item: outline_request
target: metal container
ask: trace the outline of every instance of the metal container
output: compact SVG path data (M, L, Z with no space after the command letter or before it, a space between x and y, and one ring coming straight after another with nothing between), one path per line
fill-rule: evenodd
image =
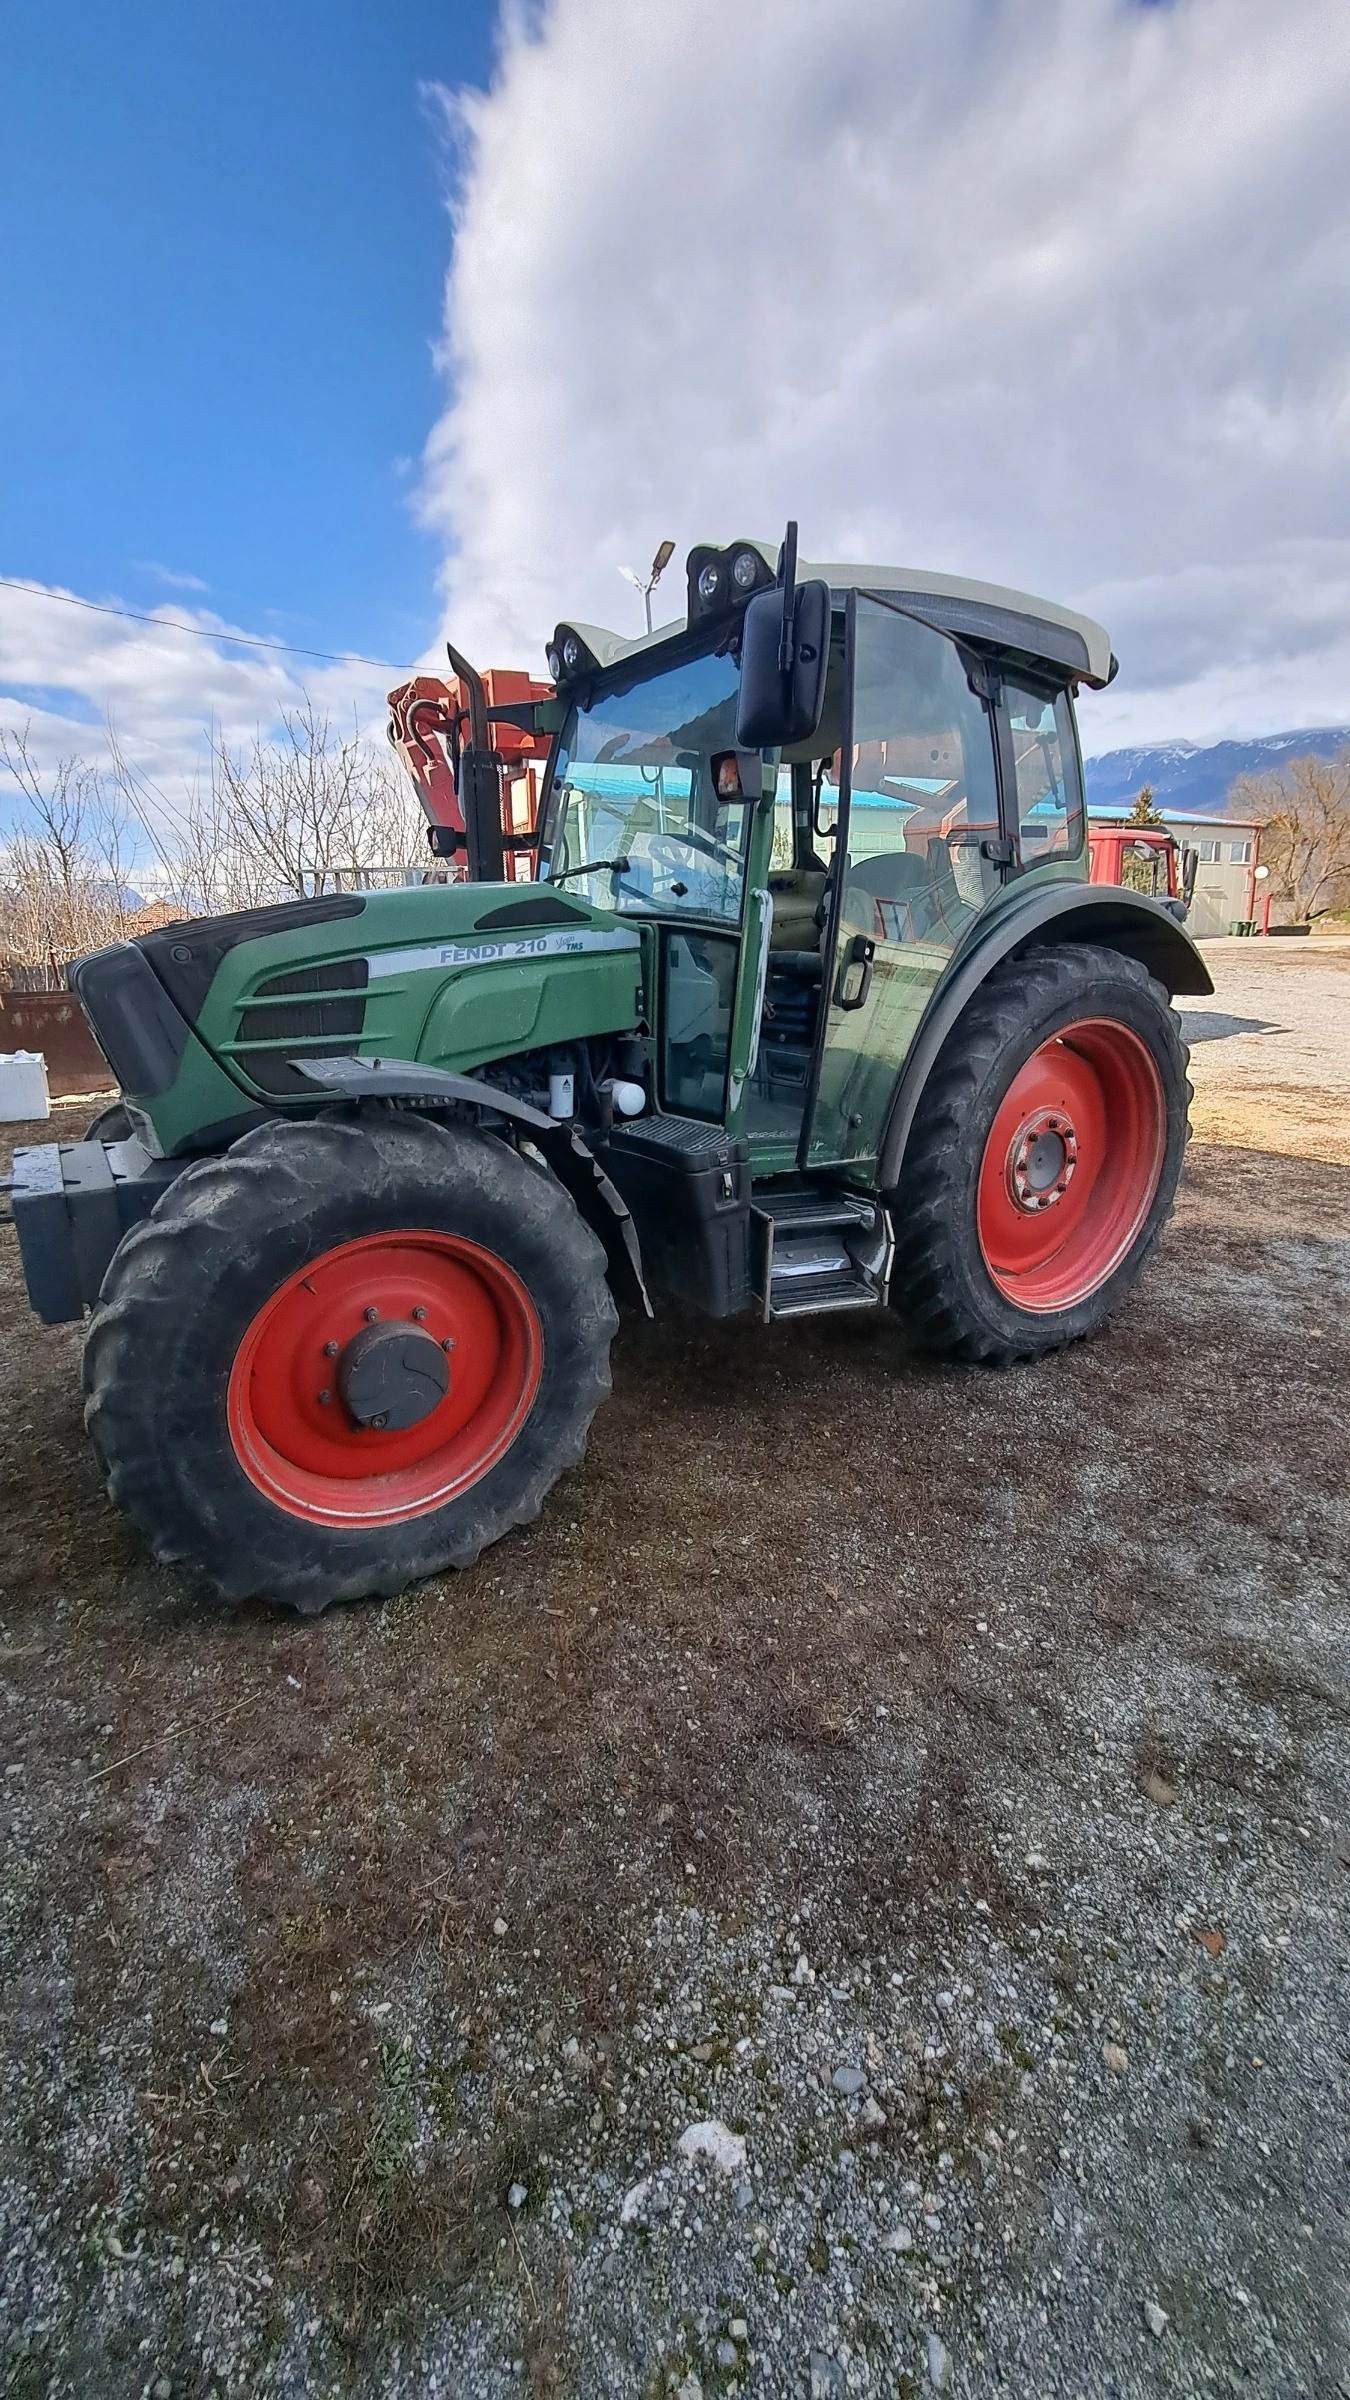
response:
M115 1089L116 1079L94 1039L79 1003L71 993L60 991L20 992L0 991L0 1052L37 1051L45 1057L49 1089L53 1099L74 1098Z

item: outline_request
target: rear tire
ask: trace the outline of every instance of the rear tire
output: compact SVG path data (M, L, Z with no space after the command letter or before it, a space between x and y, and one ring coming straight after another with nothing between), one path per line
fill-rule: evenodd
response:
M995 970L960 1018L940 1055L921 1099L892 1203L898 1240L890 1296L931 1348L998 1365L1039 1356L1094 1331L1129 1292L1173 1206L1188 1134L1188 1054L1166 992L1139 962L1103 947L1037 949Z
M399 1592L410 1580L471 1562L511 1527L533 1520L556 1477L583 1457L591 1418L610 1387L608 1352L617 1321L601 1245L558 1183L494 1136L393 1112L356 1120L265 1124L220 1156L186 1169L113 1255L85 1343L86 1421L116 1501L145 1532L158 1558L195 1566L231 1601L259 1593L310 1614L339 1599ZM391 1371L395 1411L359 1421L360 1392ZM392 1371L370 1350L380 1328L397 1337Z

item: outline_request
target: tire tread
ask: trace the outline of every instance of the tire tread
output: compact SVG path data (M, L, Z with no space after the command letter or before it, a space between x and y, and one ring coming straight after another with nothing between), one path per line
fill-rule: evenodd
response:
M1189 1104L1188 1055L1168 994L1140 961L1096 945L1067 945L1031 950L999 966L966 1008L940 1054L918 1107L892 1204L896 1242L891 1281L891 1303L907 1317L926 1347L978 1363L1008 1365L1038 1356L1092 1329L1132 1287L1175 1204L1176 1174L1165 1176L1142 1236L1110 1280L1100 1309L1084 1302L1076 1313L1086 1321L1066 1331L1062 1317L1043 1317L1005 1307L1003 1317L1022 1321L998 1327L973 1293L957 1236L956 1162L962 1159L983 1092L1033 1024L1038 1025L1097 985L1123 980L1157 1017L1160 1042L1166 1046Z
M417 1576L470 1565L502 1532L535 1521L558 1474L581 1462L594 1413L611 1389L608 1349L618 1323L601 1244L558 1183L523 1164L494 1136L392 1112L368 1119L270 1123L250 1132L228 1152L190 1167L166 1189L150 1217L127 1234L110 1263L86 1335L83 1368L85 1422L114 1500L139 1527L162 1564L195 1566L232 1602L262 1593L311 1614L335 1600L398 1591ZM280 1235L301 1242L315 1191L339 1187L358 1194L375 1217L421 1179L438 1205L470 1188L489 1209L509 1197L513 1241L545 1259L569 1321L552 1335L567 1372L565 1394L547 1379L549 1438L539 1439L539 1402L504 1460L443 1509L387 1529L382 1557L372 1530L356 1533L311 1526L272 1506L245 1480L229 1447L220 1407L220 1476L188 1472L166 1425L155 1370L171 1384L183 1347L185 1314L225 1254ZM240 1505L272 1521L272 1541L240 1538ZM516 1460L525 1479L512 1491L501 1469Z

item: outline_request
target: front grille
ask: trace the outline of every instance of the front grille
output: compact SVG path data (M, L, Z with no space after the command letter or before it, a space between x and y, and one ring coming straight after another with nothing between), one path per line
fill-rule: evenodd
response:
M309 1041L335 1035L359 1034L364 1029L365 997L332 1001L250 1009L242 1014L236 1042Z
M330 962L265 978L239 1005L239 1022L231 1050L236 1063L259 1087L276 1094L299 1094L311 1089L289 1064L289 1053L297 1050L317 1056L345 1054L362 1035L365 1022L368 961L364 958Z

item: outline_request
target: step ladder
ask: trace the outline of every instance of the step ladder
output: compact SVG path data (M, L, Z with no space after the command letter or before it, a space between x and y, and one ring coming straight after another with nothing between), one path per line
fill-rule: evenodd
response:
M798 1186L755 1194L751 1206L752 1254L755 1293L765 1321L877 1307L885 1304L894 1245L888 1214L881 1205L845 1191Z

